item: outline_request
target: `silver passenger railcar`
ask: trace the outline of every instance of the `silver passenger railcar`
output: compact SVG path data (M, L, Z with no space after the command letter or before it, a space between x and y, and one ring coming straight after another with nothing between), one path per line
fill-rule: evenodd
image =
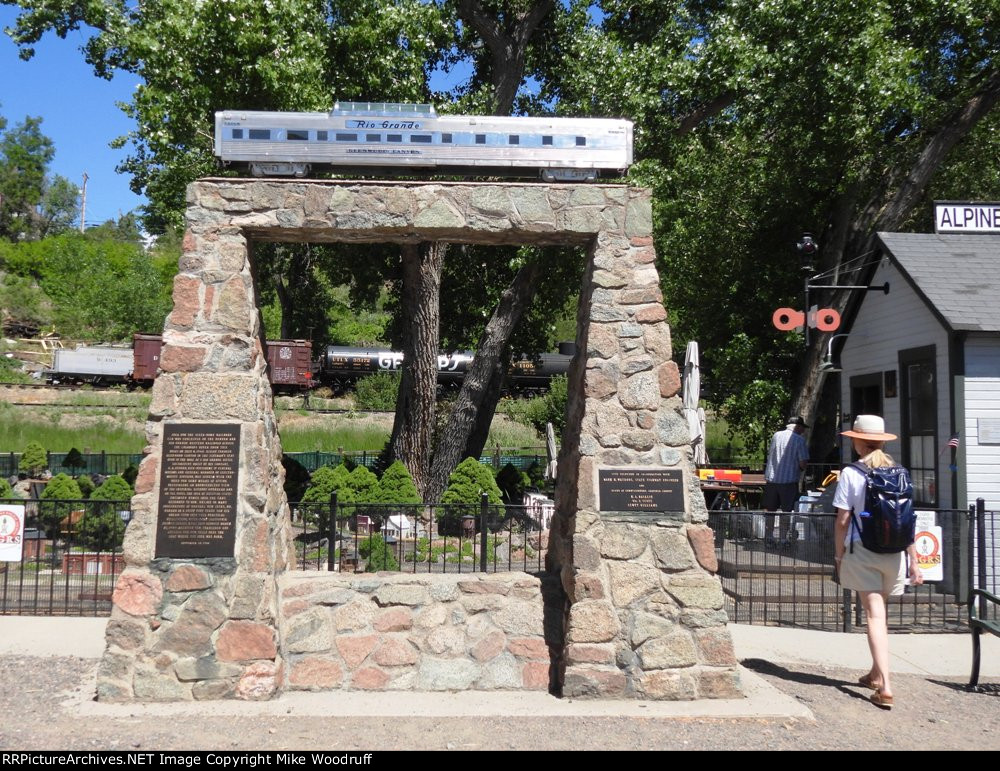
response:
M423 173L519 176L539 176L546 181L593 181L599 174L621 175L633 162L632 122L620 119L556 118L438 115L431 105L338 102L330 113L274 112L230 110L215 113L215 154L225 162L247 164L254 176L307 176L312 166L338 167L369 174L393 169L398 173Z

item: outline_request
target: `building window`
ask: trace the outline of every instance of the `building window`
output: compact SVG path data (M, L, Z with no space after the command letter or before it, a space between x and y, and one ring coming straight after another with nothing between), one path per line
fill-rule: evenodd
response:
M270 140L271 136L271 133L269 129L249 129L249 139L254 140Z
M300 130L288 129L286 133L287 140L292 141L308 141L308 130Z
M902 462L910 471L913 483L915 504L936 507L938 503L936 438L937 418L936 349L933 345L899 352L899 366L901 393L901 425Z
M358 134L354 133L342 133L338 132L335 136L337 141L345 141L350 142L357 141Z
M243 129L233 129L231 139L243 139Z

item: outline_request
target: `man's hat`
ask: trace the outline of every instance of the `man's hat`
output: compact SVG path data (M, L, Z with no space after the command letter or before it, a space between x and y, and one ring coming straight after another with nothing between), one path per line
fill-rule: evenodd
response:
M801 426L805 428L809 427L808 425L800 415L796 415L789 418L787 422L788 425L792 425Z
M843 436L881 442L894 440L898 437L895 434L887 433L885 429L884 419L876 415L858 415L855 419L852 430L841 432Z

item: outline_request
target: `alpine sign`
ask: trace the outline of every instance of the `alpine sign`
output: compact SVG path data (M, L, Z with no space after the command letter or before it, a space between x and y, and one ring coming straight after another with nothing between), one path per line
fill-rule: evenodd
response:
M935 232L940 234L945 233L1000 233L1000 202L969 203L957 202L935 202Z

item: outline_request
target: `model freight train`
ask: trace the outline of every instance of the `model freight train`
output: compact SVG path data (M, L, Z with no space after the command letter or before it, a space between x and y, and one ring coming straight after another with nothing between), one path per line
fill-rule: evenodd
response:
M633 162L633 123L620 119L438 115L432 105L391 103L337 102L331 112L272 112L229 110L215 113L215 153L224 163L246 164L254 176L307 176L314 165L365 174L393 172L410 174L427 173L470 175L539 176L546 181L593 181L600 174L622 175Z
M359 378L380 372L399 372L403 362L403 353L378 349L337 346L327 346L320 358L317 374L318 380L338 391L350 389ZM547 353L532 357L523 357L510 364L504 389L510 393L527 396L547 391L553 377L566 374L571 360L574 343L561 343L559 353ZM443 389L459 387L473 360L474 352L470 351L449 352L438 355L438 384Z
M327 346L317 361L311 359L311 343L306 340L267 341L268 374L274 393L291 393L307 391L318 385L328 386L336 392L348 391L362 377L380 372L399 372L403 362L403 353L381 349L338 346ZM162 343L161 335L134 334L132 348L105 346L79 346L75 349L56 349L52 369L43 372L48 383L85 383L100 385L122 383L136 387L150 387L158 372ZM532 357L525 356L510 363L504 389L507 393L529 396L547 391L553 376L566 375L575 345L561 342L558 353L547 353ZM438 359L438 383L443 390L459 388L475 356L472 350L439 354Z
M132 348L101 346L79 346L75 349L57 349L54 353L52 368L44 372L46 381L53 384L66 383L91 383L95 385L122 383L132 386L149 387L157 375L162 345L162 335L134 334ZM267 341L267 354L269 378L275 392L293 392L309 390L314 384L310 342L303 340Z

